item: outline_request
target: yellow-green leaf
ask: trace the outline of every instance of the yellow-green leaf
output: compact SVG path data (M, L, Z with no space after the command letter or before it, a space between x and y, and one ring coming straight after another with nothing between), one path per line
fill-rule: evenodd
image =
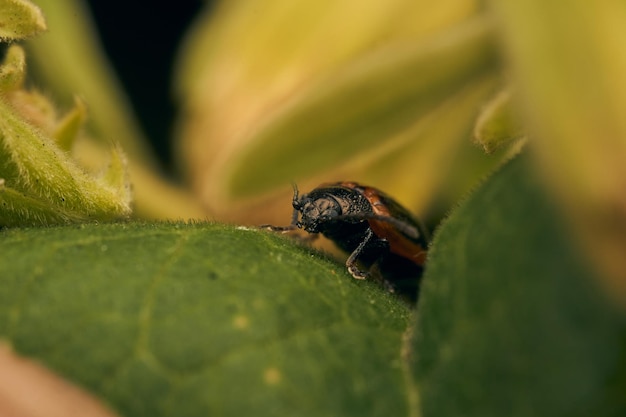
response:
M27 47L32 75L38 86L42 86L47 93L53 93L55 101L65 108L72 106L76 93L88 104L89 118L86 122L86 131L93 134L82 138L74 144L74 155L84 165L97 170L109 161L108 151L110 142L119 143L128 157L129 176L135 192L134 204L136 216L156 218L203 218L206 214L203 208L188 191L167 180L158 169L155 157L134 116L133 111L119 81L106 57L85 0L36 0L46 17L50 31L43 36L28 41ZM154 87L167 89L166 85ZM54 130L50 135L55 136Z
M0 67L0 93L5 93L9 91L14 90L22 86L25 76L26 66L24 50L19 45L11 45L6 52L4 59Z
M0 40L9 41L22 39L36 35L46 30L46 22L40 8L28 0L0 0Z
M82 128L87 117L87 110L86 105L83 100L78 97L75 97L75 106L58 122L55 130L53 136L56 142L61 149L66 151L70 151L79 133Z
M130 201L127 194L121 198L118 188L113 188L87 174L73 161L69 155L59 149L54 141L26 122L6 103L0 100L0 175L5 181L6 198L10 198L12 206L10 211L16 215L15 219L5 222L10 225L23 224L46 224L55 222L36 214L43 210L61 213L61 218L87 220L108 219L127 216L130 212Z
M110 151L110 161L102 179L105 184L115 193L120 201L130 201L131 197L130 186L128 178L128 171L126 158L120 146L115 144Z
M624 77L626 70L626 9L622 0L610 0L592 3L582 0L568 1L566 7L563 3L538 0L513 0L509 1L493 1L507 54L512 65L511 73L529 129L529 133L547 180L560 198L564 212L571 219L580 241L586 248L585 253L590 254L611 278L606 283L626 307L626 186L626 84Z
M0 225L4 227L11 227L29 225L46 225L72 223L88 220L83 216L64 209L58 205L52 204L48 201L33 197L28 196L17 190L6 186L6 182L3 178L0 187Z
M257 193L284 183L289 178L303 178L316 172L330 170L364 153L374 152L383 153L384 145L394 136L403 132L469 85L491 74L495 58L490 29L490 22L486 19L476 19L428 41L388 49L367 57L342 71L335 77L319 85L306 96L288 106L288 110L269 119L266 124L229 164L221 167L226 185L235 196ZM484 93L468 111L472 114L486 94Z
M432 204L447 173L466 180L464 192L476 175L439 169L466 157L464 143L479 108L498 86L500 76L491 20L474 1L437 2L368 0L364 2L301 2L285 5L289 12L277 7L264 8L261 17L249 3L227 3L210 18L205 15L198 22L184 51L178 84L184 107L177 139L183 166L202 201L219 218L253 223L261 212L269 216L260 221L280 221L272 204L281 189L288 195L290 181L298 181L305 189L326 181L349 178L384 188L418 211ZM358 25L346 37L346 25L364 21L368 24Z
M511 91L508 89L500 92L491 99L484 107L476 122L474 129L474 140L478 144L488 153L492 153L504 146L512 144L524 138L524 133L516 118L516 116L512 108L511 97Z

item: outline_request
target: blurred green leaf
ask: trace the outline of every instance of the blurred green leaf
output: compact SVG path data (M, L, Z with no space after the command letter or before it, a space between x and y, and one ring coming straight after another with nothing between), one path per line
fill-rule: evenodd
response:
M626 311L626 189L626 83L623 78L626 71L626 9L622 0L609 0L591 3L584 0L568 1L566 7L562 3L537 0L513 0L509 1L492 1L494 19L504 51L510 64L511 83L515 86L518 104L527 126L530 140L543 173L561 204L562 212L571 222L578 241L587 246L583 252L604 272L604 282L613 296L620 300Z
M401 354L402 335L408 324L409 308L373 283L353 280L341 265L322 258L284 238L268 232L205 224L108 224L44 229L13 229L0 234L0 337L9 341L17 352L36 359L101 396L125 416L191 416L206 415L237 416L319 416L323 415L360 416L406 415L407 409Z
M29 0L0 0L0 40L5 41L9 41L22 39L36 35L46 30L46 23L40 9Z
M69 152L71 151L76 140L87 118L87 109L86 105L82 99L75 97L74 107L64 115L62 119L57 124L55 131L53 132L53 136L58 146L63 150Z
M20 47L16 45L12 45L7 50L3 61L0 67L0 93L5 93L19 88L22 86L25 76L26 63L24 50Z
M127 155L128 177L133 186L134 216L153 218L204 218L206 213L203 207L185 190L169 182L157 168L156 160L149 145L136 121L128 100L105 55L85 0L38 0L51 29L46 35L30 41L27 45L34 78L39 85L45 85L46 91L54 92L56 98L67 107L74 105L77 93L89 108L86 131L92 134L79 138L74 149L74 154L84 166L97 170L109 161L110 142L119 143ZM72 132L68 124L63 131L55 132L61 135ZM72 124L78 120L64 120ZM63 142L67 138L58 138Z
M146 164L154 164L150 149L134 117L132 110L112 69L104 54L92 20L85 2L81 0L38 0L37 2L43 11L51 29L46 35L29 41L27 45L34 75L39 82L46 85L62 103L69 105L73 104L75 95L79 94L88 103L90 111L89 126L96 132L93 136L107 144L111 141L119 142L132 157Z
M433 242L423 283L414 330L414 377L419 388L423 416L616 416L623 415L626 410L626 320L608 300L597 279L572 246L570 237L562 228L562 220L532 173L532 165L527 156L521 156L507 164L460 206L440 228Z
M474 129L474 141L478 144L488 153L492 153L506 145L511 145L521 140L525 137L525 133L516 119L516 115L512 108L511 97L512 92L508 89L500 92L491 99L483 108L476 122Z
M483 173L489 171L493 160L479 159L463 145L480 107L501 85L498 56L491 19L481 2L472 0L431 2L425 0L305 1L295 3L283 0L266 5L259 0L245 3L222 2L213 12L200 16L183 46L176 83L183 107L176 137L183 169L203 203L217 218L254 224L261 214L266 222L289 217L273 203L291 181L297 181L304 190L330 180L350 179L372 184L393 194L410 208L423 214L442 195L450 195L440 185L464 182L463 192ZM469 152L472 172L457 173L440 166L469 165L464 159Z
M377 149L382 153L387 140L415 125L421 119L426 118L440 106L473 83L479 84L489 76L494 77L495 49L493 44L490 21L484 18L476 18L440 35L421 42L391 47L369 56L340 71L332 78L305 97L288 107L288 111L271 118L255 138L229 165L226 174L232 173L231 192L236 196L258 193L282 184L288 177L297 178L309 176L316 172L332 170L346 161ZM473 115L483 99L494 89L493 85L483 87L482 94L476 94L474 104L468 112ZM307 155L298 159L297 155Z

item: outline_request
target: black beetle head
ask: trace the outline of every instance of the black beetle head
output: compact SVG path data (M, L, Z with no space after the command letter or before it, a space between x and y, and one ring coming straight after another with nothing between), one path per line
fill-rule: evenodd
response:
M333 198L329 196L314 198L305 195L298 199L294 199L293 204L294 209L300 212L301 218L296 224L299 227L310 233L317 233L321 232L325 223L342 214L341 204Z

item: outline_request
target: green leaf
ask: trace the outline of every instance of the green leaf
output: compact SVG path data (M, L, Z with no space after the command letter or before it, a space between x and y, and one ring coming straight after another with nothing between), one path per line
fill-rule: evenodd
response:
M83 100L78 97L75 97L74 107L60 120L53 134L55 141L59 147L66 152L70 152L87 118L87 107Z
M14 90L22 86L25 75L26 69L25 54L23 49L17 45L11 45L6 52L4 59L0 67L0 92L3 93Z
M504 146L514 144L520 141L525 137L525 133L517 121L512 107L511 98L511 91L508 89L500 92L489 101L484 107L478 119L474 128L474 141L482 147L486 153L492 153Z
M626 337L624 317L601 289L598 278L581 259L580 253L571 246L570 236L561 226L561 219L532 173L528 156L521 156L508 164L484 184L442 225L433 242L414 329L415 379L420 390L423 416L619 416L626 412Z
M269 120L255 137L225 169L232 195L239 196L259 193L283 183L289 177L302 177L334 168L355 155L371 152L384 155L383 143L413 128L418 121L426 119L449 101L454 103L455 95L474 84L477 90L470 114L493 89L496 59L490 20L481 16L470 19L445 32L422 41L390 47L359 60L320 85L309 94ZM296 155L307 155L297 159Z
M70 221L103 220L128 216L130 212L130 198L127 182L123 176L125 169L122 158L117 149L112 152L111 168L103 180L95 178L85 172L50 138L21 118L10 105L0 100L0 172L0 178L4 179L6 187L0 191L0 224L5 226L51 224Z
M563 3L539 0L490 1L505 53L509 57L511 80L519 96L518 104L528 128L531 141L546 179L559 199L564 215L571 221L579 242L586 245L584 250L604 272L603 279L611 294L626 308L626 202L626 125L624 115L626 104L626 84L623 79L626 69L626 10L623 0L607 0L593 3L583 0L568 0L566 8Z
M133 188L133 216L166 219L190 219L205 218L206 211L190 193L167 180L158 168L152 149L135 120L129 101L114 74L101 45L86 2L82 0L37 0L37 4L41 7L51 30L43 36L30 40L27 45L30 69L36 85L45 86L46 93L54 95L55 101L61 104L62 108L69 108L76 103L76 94L80 95L89 109L89 116L85 121L87 135L82 135L73 153L85 166L98 170L110 160L109 151L110 143L119 143L128 158L127 165L128 175ZM58 130L49 133L54 136L62 148L66 149L72 144L74 123L83 117L79 104L63 121ZM126 190L116 189L115 194Z
M30 1L26 0L0 0L0 40L6 41L23 39L40 33L46 30L46 23L40 9Z
M35 358L65 376L94 391L125 416L188 416L211 415L299 416L316 415L359 416L406 415L407 401L401 354L402 335L408 324L409 308L374 283L354 280L345 271L344 266L320 257L271 232L208 224L92 224L73 227L5 230L0 236L0 336L10 342L16 351Z
M382 187L418 213L440 202L441 184L449 180L441 166L467 165L464 145L479 108L502 83L492 21L481 1L459 0L435 2L425 0L292 2L281 0L270 7L256 7L249 3L229 3L199 17L184 46L176 84L184 106L177 134L179 152L193 188L213 214L249 223L259 211L253 205L268 207L290 181L296 181L305 189L336 178L349 178ZM459 176L471 184L474 173ZM478 170L489 164L481 161L472 167Z
M104 52L86 2L79 0L38 0L37 2L45 14L50 30L46 35L28 41L29 60L36 80L41 84L66 106L72 105L77 91L89 106L89 116L88 127L95 132L94 139L99 140L106 144L113 140L119 143L132 158L148 167L155 167L154 158L149 145L136 121L127 98L113 72Z

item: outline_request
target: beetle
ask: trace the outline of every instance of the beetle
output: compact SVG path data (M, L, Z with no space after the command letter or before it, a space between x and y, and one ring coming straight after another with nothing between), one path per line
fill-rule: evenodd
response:
M291 224L285 227L264 226L276 231L285 231L301 229L316 236L320 233L331 240L341 249L349 254L345 264L348 271L355 279L364 279L370 275L380 281L390 290L401 294L414 301L416 300L421 276L426 259L429 236L426 228L406 209L385 193L373 187L362 185L356 182L347 181L323 184L306 194L300 195L295 184L292 202L293 212ZM366 267L369 271L363 271L359 265Z

